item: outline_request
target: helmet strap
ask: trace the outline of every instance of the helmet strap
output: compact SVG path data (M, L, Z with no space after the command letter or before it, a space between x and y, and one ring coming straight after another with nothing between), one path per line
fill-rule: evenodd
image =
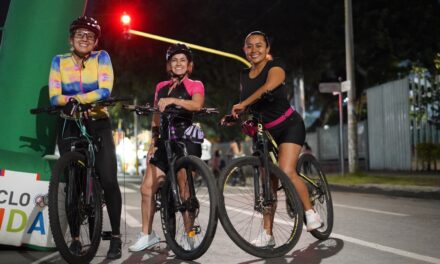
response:
M181 75L177 75L175 74L171 71L170 73L171 77L173 80L178 82L179 83L186 77L188 76L188 72L185 73Z
M85 63L90 56L91 53L90 52L86 54L83 54L79 53L75 50L71 51L78 57L81 59L81 63L83 70L85 67Z

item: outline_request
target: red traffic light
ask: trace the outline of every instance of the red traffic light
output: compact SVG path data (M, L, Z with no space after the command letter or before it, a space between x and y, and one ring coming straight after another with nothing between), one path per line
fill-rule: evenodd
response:
M124 25L129 25L131 21L131 18L125 11L121 17L121 21L123 24Z

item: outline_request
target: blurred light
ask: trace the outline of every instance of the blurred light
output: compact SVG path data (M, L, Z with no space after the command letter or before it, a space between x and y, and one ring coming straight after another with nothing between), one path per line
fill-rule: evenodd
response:
M131 18L125 11L121 17L121 22L125 25L129 25L131 22Z
M131 37L129 31L131 28L131 19L130 15L127 14L127 12L123 12L122 16L121 17L121 21L123 25L123 35L125 39L130 39Z

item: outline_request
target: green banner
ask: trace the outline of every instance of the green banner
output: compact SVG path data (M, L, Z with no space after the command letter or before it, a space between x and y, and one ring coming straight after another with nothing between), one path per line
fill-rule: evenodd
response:
M41 158L47 154L53 154L55 143L55 117L42 114L37 116L30 114L29 109L48 105L48 78L51 61L54 55L69 52L68 31L71 21L82 14L85 1L71 0L41 0L37 1L19 0L12 0L10 4L5 24L3 28L3 37L0 49L0 122L1 126L0 147L0 169L37 173L41 174L43 179L49 179L49 163Z

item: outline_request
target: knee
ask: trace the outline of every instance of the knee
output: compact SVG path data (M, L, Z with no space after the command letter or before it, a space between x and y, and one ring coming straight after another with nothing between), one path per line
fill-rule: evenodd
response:
M285 168L281 168L281 169L285 174L289 176L289 178L297 178L298 175L297 174L296 170L292 168L288 167L283 167Z
M151 198L154 194L153 190L153 186L150 184L142 184L140 188L140 191L143 199Z

